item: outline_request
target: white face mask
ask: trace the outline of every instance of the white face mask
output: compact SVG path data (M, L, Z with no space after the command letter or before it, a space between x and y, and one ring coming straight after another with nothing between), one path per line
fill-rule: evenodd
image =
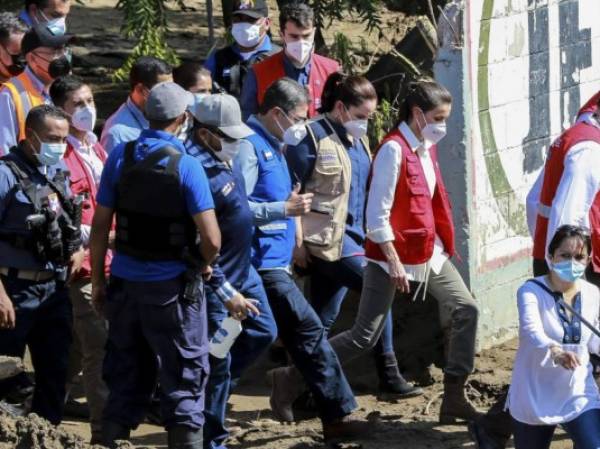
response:
M42 12L44 11L39 10L40 14L45 22L46 27L55 35L64 35L66 31L66 18L62 17L54 19L50 19Z
M183 142L187 141L188 135L188 134L193 125L192 119L191 121L189 117L186 113L186 117L177 134L177 138Z
M261 36L261 24L255 24L242 22L233 24L232 29L232 35L238 44L243 47L249 47L249 48L257 46L260 42Z
M221 145L221 151L217 152L214 152L215 156L219 158L221 161L229 163L236 157L239 152L241 143L239 139L233 142L227 142L225 139L219 138Z
M72 124L77 130L83 131L92 132L94 128L96 122L97 114L95 107L91 106L83 106L77 108L72 115Z
M438 143L442 139L444 138L447 132L447 126L445 121L440 123L427 123L423 111L421 111L422 118L425 124L421 129L421 134L425 142L426 149Z
M283 133L282 140L285 145L294 146L298 145L306 136L308 132L306 127L306 123L297 123L293 124L285 130L280 124L276 118L275 122ZM292 123L292 121L284 111L284 114L289 122Z
M296 62L300 64L306 64L309 58L313 48L314 39L306 40L301 39L291 42L285 42L285 50L288 55Z
M351 119L343 124L348 133L355 139L360 139L364 137L367 133L368 129L368 119ZM352 118L352 116L345 105L343 105L347 112L349 117Z

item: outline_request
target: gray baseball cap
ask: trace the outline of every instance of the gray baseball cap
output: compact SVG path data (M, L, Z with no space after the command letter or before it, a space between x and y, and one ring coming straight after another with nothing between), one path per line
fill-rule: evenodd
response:
M194 96L175 83L166 81L155 85L150 91L145 107L145 115L150 120L156 120L160 121L173 119L183 114L194 101Z
M254 133L248 126L243 123L239 104L235 97L225 94L215 94L211 95L207 95L198 100L188 109L197 121L203 124L216 127L227 136L234 139L243 139Z

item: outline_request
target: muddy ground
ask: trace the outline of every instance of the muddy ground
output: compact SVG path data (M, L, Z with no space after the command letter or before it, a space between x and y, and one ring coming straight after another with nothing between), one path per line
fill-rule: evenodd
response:
M441 387L441 372L436 369L432 370L437 384L426 388L423 396L394 403L378 400L373 385L372 371L363 359L364 370L359 374L354 370L350 375L351 382L357 394L359 405L358 415L373 422L374 433L367 438L344 447L370 449L449 449L474 448L465 426L439 426L436 419L439 410ZM274 421L268 405L269 388L265 380L265 363L246 375L230 402L229 421L232 436L227 445L232 449L314 449L326 447L320 435L320 422L316 419L307 419L296 424L284 425ZM89 428L86 422L66 421L57 430L36 417L23 418L16 420L0 414L0 449L27 449L31 448L56 449L83 449L88 447L84 442L89 439ZM476 359L476 370L470 381L469 395L479 408L486 410L510 378L510 372L517 341L513 341L490 350L483 351ZM165 433L160 427L144 424L133 433L131 444L122 447L155 448L166 448ZM558 432L551 449L567 449L573 447L563 433ZM372 379L368 386L367 379Z

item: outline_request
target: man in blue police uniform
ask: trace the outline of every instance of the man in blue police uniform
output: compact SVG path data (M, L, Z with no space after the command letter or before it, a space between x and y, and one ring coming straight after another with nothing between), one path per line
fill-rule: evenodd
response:
M279 337L302 375L294 384L303 389L304 379L313 394L322 423L325 440L363 436L368 433L366 423L353 420L351 414L356 407L356 402L336 355L328 341L326 333L318 316L296 285L291 275L290 265L297 240L301 240L301 231L297 235L298 216L310 211L312 194L298 194L299 187L292 188L292 183L282 151L285 134L296 130L306 120L309 99L306 89L296 82L288 78L282 78L271 85L259 110L259 114L251 116L247 123L255 133L244 139L252 145L241 147L238 158L244 176L250 203L257 226L254 236L252 255L252 262L260 274L277 324ZM276 417L282 421L293 421L293 413L286 399L296 391L279 391L279 377L272 377L273 383L271 406ZM290 369L289 374L295 376L295 371Z
M224 94L208 95L195 103L190 110L194 119L192 131L186 145L187 152L200 160L206 172L215 204L215 209L222 235L223 244L207 288L207 304L209 337L215 333L229 313L232 317L243 321L243 329L225 360L210 356L210 369L205 410L204 445L205 449L225 449L224 442L228 435L225 425L225 414L227 402L231 389L243 372L276 338L277 328L260 277L250 262L253 228L253 215L249 207L243 177L233 158L237 155L242 139L254 133L242 121L239 105L234 97Z
M62 110L49 105L41 105L32 109L26 119L26 139L22 141L0 160L0 354L23 357L27 344L31 354L35 376L35 388L31 410L56 425L62 420L69 350L71 341L71 309L66 286L69 268L75 273L81 266L83 253L79 228L81 212L68 189L68 172L61 160L66 148L66 140L69 133L69 118Z
M245 76L250 66L281 50L279 46L273 44L268 33L271 23L269 16L267 0L236 0L233 4L231 33L235 42L210 54L204 65L211 73L214 81L232 95L239 98Z
M103 376L109 390L109 397L105 408L102 431L104 444L113 447L115 439L128 439L130 431L143 420L158 380L162 420L167 430L169 449L202 449L204 388L208 372L208 346L205 308L201 273L205 273L219 251L221 239L208 183L200 162L186 153L182 143L177 137L187 122L186 108L193 103L193 95L172 82L156 84L150 92L145 109L150 128L142 132L139 139L116 147L108 158L101 178L91 236L92 278L92 300L97 310L104 311L109 324L109 330ZM105 287L104 264L110 230L116 213L116 236L110 283Z

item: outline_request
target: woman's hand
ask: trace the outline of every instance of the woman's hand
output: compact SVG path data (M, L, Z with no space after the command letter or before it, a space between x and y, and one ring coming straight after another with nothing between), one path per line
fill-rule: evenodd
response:
M557 346L551 347L551 353L552 359L554 363L561 366L566 369L570 370L574 370L581 365L579 358L574 352L569 351L565 351Z

